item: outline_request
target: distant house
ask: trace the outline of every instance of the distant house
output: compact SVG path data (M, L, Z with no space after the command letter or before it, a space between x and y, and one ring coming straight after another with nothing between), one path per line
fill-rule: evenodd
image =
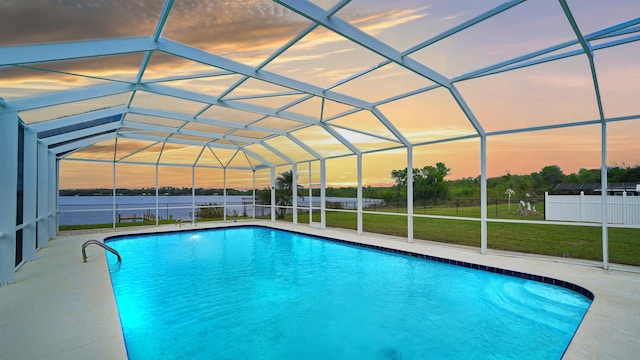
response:
M600 195L602 190L600 183L562 183L557 185L553 192L556 194L569 194L578 195L582 192L588 195ZM622 183L607 183L607 191L609 195L616 195L621 196L626 191L627 196L640 196L640 183L636 182L626 182Z

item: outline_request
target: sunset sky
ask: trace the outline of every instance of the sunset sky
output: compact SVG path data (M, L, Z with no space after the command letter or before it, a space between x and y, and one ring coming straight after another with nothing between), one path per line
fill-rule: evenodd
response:
M35 126L44 121L116 106L172 112L195 118L195 122L137 113L127 113L118 140L107 139L74 153L61 162L61 188L112 187L112 159L117 158L117 187L154 187L155 166L125 165L129 162L180 166L160 166L160 186L191 186L191 166L197 160L199 165L244 167L260 165L251 153L277 164L287 163L269 148L276 148L305 170L314 156L286 137L271 137L272 132L288 132L325 158L352 153L323 127L293 120L320 121L362 151L400 146L391 131L369 111L358 111L337 118L354 108L350 105L314 96L307 98L297 90L260 80L260 72L370 103L415 146L414 168L444 162L451 170L450 179L479 176L480 145L478 137L442 142L437 141L477 135L475 128L449 90L325 28L320 26L311 29L312 21L273 1L175 0L160 38L252 67L259 76L245 80L239 74L157 50L153 51L139 83L215 97L240 105L286 112L291 116L266 116L253 112L172 97L141 90L55 106L18 112L24 123ZM522 2L488 19L403 56L451 81L488 136L488 175L527 174L556 163L566 174L601 166L601 126L596 124L501 135L502 131L600 120L589 60L584 54L480 77L466 78L468 73L576 39L575 33L558 0L539 0ZM628 34L618 33L591 41L605 119L631 118L607 123L607 164L634 166L640 164L640 103L637 90L640 85L640 44L637 40L611 47L611 43L639 35L640 2L636 0L567 0L567 4L584 36L625 22L634 20ZM0 0L0 49L22 45L152 36L163 7L163 0L93 0ZM506 2L502 1L450 0L352 0L333 15L365 36L401 53ZM135 83L146 53L136 51L124 54L60 61L0 66L0 95L7 103L57 92L114 83ZM365 185L391 184L390 171L406 167L405 149L364 154L363 171ZM356 183L355 156L328 160L328 186L352 186ZM196 187L221 186L222 169L196 169ZM228 171L228 187L250 188L251 172ZM579 43L530 59L534 60L582 49ZM334 0L314 0L312 4L328 11L338 2ZM267 186L269 171L257 171L257 187ZM250 155L215 146L241 145ZM318 162L312 162L313 182L317 182ZM428 87L432 89L396 99L400 95ZM212 144L212 148L189 145L185 142ZM310 182L306 174L299 175L301 184ZM284 45L303 34L292 46ZM152 139L173 139L164 144ZM349 77L369 69L349 82ZM290 169L278 166L277 173ZM86 159L106 162L74 161Z

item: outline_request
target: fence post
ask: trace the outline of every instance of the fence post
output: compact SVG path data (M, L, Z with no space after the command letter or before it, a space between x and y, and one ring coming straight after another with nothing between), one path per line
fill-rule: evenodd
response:
M544 220L547 220L547 216L548 210L547 206L548 200L548 195L549 197L548 191L545 191L544 198L544 202L543 206L544 212Z
M580 194L580 221L586 221L585 218L586 217L585 212L586 211L585 206L585 196L583 191L581 191Z
M631 222L628 222L627 219L627 208L628 204L627 203L628 199L627 198L627 194L626 190L624 190L622 196L622 223L625 224L631 224Z

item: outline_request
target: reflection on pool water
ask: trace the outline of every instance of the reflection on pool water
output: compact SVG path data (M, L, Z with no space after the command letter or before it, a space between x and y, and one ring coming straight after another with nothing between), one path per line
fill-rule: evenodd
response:
M123 256L121 267L108 253L112 282L130 359L422 359L426 358L475 359L491 358L546 359L561 358L591 302L588 298L564 287L377 250L264 227L248 226L208 230L118 237L106 241Z

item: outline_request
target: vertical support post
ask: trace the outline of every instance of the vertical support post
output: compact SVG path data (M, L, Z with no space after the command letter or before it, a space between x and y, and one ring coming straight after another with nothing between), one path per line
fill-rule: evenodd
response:
M37 173L38 171L37 192L37 214L40 221L37 222L38 230L37 248L41 248L46 247L49 239L48 214L48 175L48 149L47 145L38 143L38 148Z
M252 219L255 220L256 206L256 188L255 184L256 170L254 169L252 169Z
M313 214L312 210L313 206L313 194L312 189L313 185L312 176L312 170L311 161L309 161L308 164L309 190L308 188L308 207L309 225L311 225L312 224Z
M326 229L326 161L324 158L320 160L320 207L321 229Z
M116 195L116 164L115 159L112 164L112 226L115 230L116 226L117 218Z
M37 224L36 219L37 209L36 211L37 200L36 196L37 192L37 133L31 131L25 130L24 143L24 168L23 216L23 221L26 225L23 230L23 260L28 261L35 260L37 244L36 235L36 228Z
M18 145L18 118L17 113L12 111L4 113L0 112L0 151L3 160L0 164L0 198L4 204L0 208L0 285L11 283L15 281L16 224L17 216L17 193Z
M225 166L223 169L223 221L226 222L227 218L227 191L226 179L227 169Z
M608 179L607 156L607 123L602 121L601 126L601 157L602 155L601 164L601 209L602 239L603 269L609 269L609 256L608 233Z
M58 192L57 183L57 174L56 157L54 153L48 152L48 163L47 161L49 177L48 175L48 190L47 196L49 197L48 202L48 217L49 233L50 239L56 238L57 232L57 205L56 207L57 201Z
M192 224L196 225L195 218L195 163L192 167L192 172L191 176L192 180L191 184L192 186L192 203L191 220Z
M297 191L298 187L298 182L297 163L293 163L292 166L292 203L293 223L296 224L298 223L298 195Z
M116 203L116 187L117 183L116 176L117 175L116 170L117 151L118 147L118 140L116 137L113 149L112 172L112 228L115 229L116 227L117 206Z
M481 253L486 255L487 251L488 236L487 231L487 199L487 138L485 134L481 134L480 141L480 150L481 184L481 231Z
M157 162L156 161L155 168L155 225L158 226L159 224L159 180L158 182L159 174L159 166Z
M363 186L362 179L362 153L358 152L356 156L357 156L357 234L360 235L363 233L363 213L362 215L363 207L362 194L363 194L362 190Z
M409 243L413 242L414 238L413 229L414 225L413 220L413 216L414 210L413 205L413 194L414 190L413 185L414 185L413 178L413 149L412 145L408 145L407 148L407 239Z
M56 179L55 184L56 188L55 189L55 210L56 208L55 217L55 228L56 236L59 231L59 212L60 214L59 207L59 190L60 168L60 162L57 158L57 156L54 156L55 162Z
M271 180L270 178L271 190L271 221L275 223L276 217L276 210L275 203L276 199L275 186L275 167L272 166L270 169L270 174Z

